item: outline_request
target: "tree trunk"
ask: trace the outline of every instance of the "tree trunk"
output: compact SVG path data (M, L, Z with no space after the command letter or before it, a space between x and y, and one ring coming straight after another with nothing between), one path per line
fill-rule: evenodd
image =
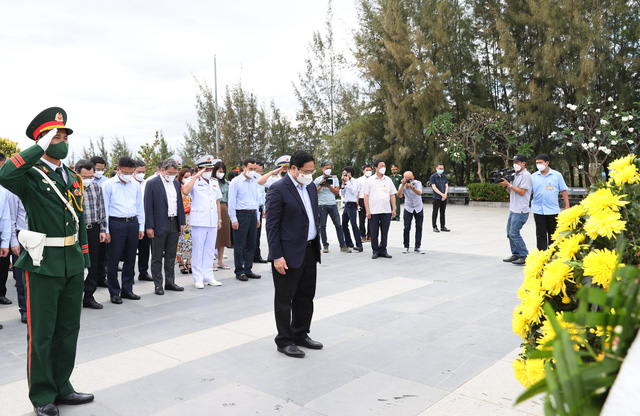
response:
M482 175L482 171L481 163L480 159L476 156L474 156L474 160L476 161L477 167L477 174L479 178L481 183L484 183L484 179Z

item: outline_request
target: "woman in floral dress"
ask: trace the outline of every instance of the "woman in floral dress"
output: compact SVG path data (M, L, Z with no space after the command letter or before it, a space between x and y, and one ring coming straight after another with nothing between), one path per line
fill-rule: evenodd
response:
M190 211L191 207L191 199L190 195L184 195L184 192L182 196L186 219L186 222L184 234L179 238L177 254L176 255L176 259L182 274L192 273L191 264L191 257L192 245L191 228L189 224ZM180 183L180 186L189 181L191 176L191 170L184 168L180 170L177 178Z

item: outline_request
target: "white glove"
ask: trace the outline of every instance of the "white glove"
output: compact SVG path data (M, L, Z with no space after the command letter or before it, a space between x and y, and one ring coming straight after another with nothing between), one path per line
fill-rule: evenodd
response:
M54 128L45 133L43 137L38 140L37 144L45 151L47 150L52 140L56 135L58 130L57 128Z

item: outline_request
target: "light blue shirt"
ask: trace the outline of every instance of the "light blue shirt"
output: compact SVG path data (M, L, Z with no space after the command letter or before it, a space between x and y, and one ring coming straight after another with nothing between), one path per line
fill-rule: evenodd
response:
M358 195L360 190L361 184L357 180L352 178L345 185L340 191L340 193L344 202L358 202Z
M140 184L133 179L129 182L125 184L119 179L118 174L105 183L102 187L107 221L106 233L109 233L109 217L127 218L137 216L139 223L139 231L145 231L145 215Z
M258 190L259 194L258 201L259 207L264 207L265 203L266 194L264 185L259 185L258 183Z
M540 171L536 171L532 176L532 184L533 198L531 204L531 210L534 214L545 215L557 215L560 211L558 196L559 192L566 191L568 188L562 176L559 172L549 168L547 175L543 175Z
M317 235L317 229L316 220L313 213L312 205L307 187L300 184L288 173L289 178L293 183L301 198L304 204L305 208L309 221L309 227L308 231L307 240L308 241L315 239Z
M318 191L318 203L320 206L327 205L336 205L336 196L328 187L324 187ZM335 179L330 176L326 177L327 183L334 187L339 185ZM326 176L322 175L314 180L314 182L318 188L319 185Z
M232 223L237 221L237 210L256 210L257 217L259 220L259 214L258 210L259 204L259 193L257 181L256 179L247 179L242 173L232 180L229 186L228 199L228 212Z
M99 179L94 177L94 183L96 183L102 187L103 187L105 183L109 180L109 178L105 176L103 176L100 178ZM117 178L117 175L116 176Z
M15 194L8 192L8 200L10 212L11 220L11 240L10 247L14 247L20 244L17 238L17 232L28 229L27 217L26 216L26 211L21 201Z
M9 248L11 240L11 221L10 210L8 200L10 193L9 191L2 187L0 187L0 248Z

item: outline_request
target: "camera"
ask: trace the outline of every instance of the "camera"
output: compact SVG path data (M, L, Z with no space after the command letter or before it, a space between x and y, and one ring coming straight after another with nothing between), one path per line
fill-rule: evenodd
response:
M489 176L489 180L490 184L499 184L504 178L509 182L513 182L515 175L515 170L511 169L504 169L502 170L490 172Z
M320 183L319 185L322 186L326 186L327 184L327 179L323 179Z

